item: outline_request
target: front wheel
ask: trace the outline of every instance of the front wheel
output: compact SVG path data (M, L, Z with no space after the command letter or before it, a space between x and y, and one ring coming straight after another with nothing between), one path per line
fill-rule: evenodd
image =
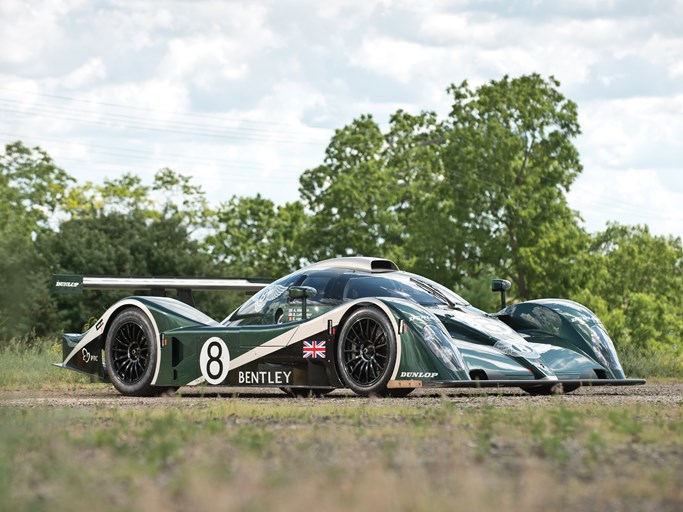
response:
M133 307L124 310L116 316L109 327L105 342L106 369L109 379L117 390L127 396L150 396L166 390L163 388L156 388L152 386L152 382L158 355L157 345L154 334L154 329L150 320L140 309Z
M345 322L340 332L336 348L336 357L339 367L340 377L344 385L356 393L363 396L375 395L384 396L391 393L387 386L396 362L397 352L397 346L396 337L389 319L382 313L376 309L368 307L356 311Z

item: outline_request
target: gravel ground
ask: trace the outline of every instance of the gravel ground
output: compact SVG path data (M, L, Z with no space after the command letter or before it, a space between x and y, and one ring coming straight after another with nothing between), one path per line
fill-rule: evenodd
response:
M665 407L683 406L683 382L657 382L638 386L582 388L570 394L559 396L539 396L533 397L518 389L508 389L483 391L477 390L436 390L418 389L406 398L388 399L371 399L359 397L347 390L337 390L322 398L291 398L277 389L261 388L225 388L221 387L201 388L181 388L177 394L162 397L138 398L121 396L113 387L104 385L80 386L75 389L55 391L43 390L18 391L0 390L0 407L69 407L80 408L97 407L136 408L140 407L169 408L202 408L219 400L238 400L248 403L297 403L295 402L330 404L337 402L349 403L366 401L381 407L399 404L427 406L436 405L445 399L464 406L475 407L485 404L504 407L546 406L561 404L567 407L598 404L613 405L650 404Z

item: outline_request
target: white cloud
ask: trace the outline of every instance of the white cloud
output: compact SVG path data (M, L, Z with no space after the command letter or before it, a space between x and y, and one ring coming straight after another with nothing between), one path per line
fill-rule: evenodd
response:
M681 166L681 157L680 143L683 132L683 94L671 97L640 97L611 100L603 100L587 103L580 110L581 125L584 133L580 140L581 149L590 156L591 160L600 164L616 167L627 167L639 164L646 166L655 162L666 167Z
M646 97L595 101L582 106L580 119L583 133L578 142L585 169L570 197L574 207L582 211L590 230L601 229L607 220L618 220L623 223L649 224L654 233L683 236L683 216L679 207L683 202L683 180L681 176L681 157L680 142L683 131L683 95L668 98Z
M157 75L165 80L180 81L186 80L205 89L216 87L221 81L238 79L244 77L248 70L248 64L240 53L240 45L236 42L202 36L196 36L191 38L179 39L174 39L168 42L168 52L157 68Z
M0 74L3 123L14 141L19 134L64 159L66 169L94 179L131 169L149 177L159 166L168 165L193 174L218 199L233 192L248 195L259 192L279 202L295 199L299 172L321 161L330 132L310 127L314 122L337 129L362 113L372 113L382 125L396 109L449 111L448 85L467 79L472 87L501 76L535 72L558 77L564 94L578 102L584 134L576 141L586 169L571 197L593 227L600 218L648 222L680 234L683 223L676 215L683 187L680 141L683 137L683 36L679 33L683 3L646 4L584 0L568 3L529 0L512 2L370 0L346 2L303 0L285 5L277 1L95 0L1 0L0 5ZM215 137L200 132L224 130Z
M447 51L439 48L431 48L415 43L395 39L388 37L374 37L364 40L358 49L349 53L349 59L351 64L380 74L384 74L404 84L415 78L416 74L427 75L433 63L443 60Z
M61 84L65 87L71 89L78 89L92 84L102 79L106 78L107 74L106 66L100 58L95 58L93 57L76 69L61 79Z
M661 172L654 169L604 168L590 167L578 180L568 197L571 206L583 213L586 227L589 231L597 231L603 229L608 221L617 221L623 224L648 224L652 232L658 234L669 234L683 238L683 215L679 206L683 201L683 191L672 189Z
M0 21L2 29L0 31L0 62L19 64L26 63L38 58L57 41L63 37L63 30L60 21L64 16L68 16L70 12L82 6L85 0L46 0L30 2L18 0L3 0L0 4Z
M662 65L668 69L669 76L674 77L683 75L683 65L681 64L683 60L683 37L665 37L657 33L653 33L644 44L635 46L628 52L641 58L646 59L655 64Z

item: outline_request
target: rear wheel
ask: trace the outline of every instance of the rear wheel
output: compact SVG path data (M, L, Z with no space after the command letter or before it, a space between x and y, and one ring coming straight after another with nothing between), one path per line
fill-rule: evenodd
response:
M397 358L397 344L395 335L391 324L384 314L373 308L364 308L358 310L351 315L344 324L340 332L336 348L336 356L339 367L340 377L345 386L361 396L375 395L384 396L394 391L387 388Z
M125 395L134 396L149 396L166 391L163 387L156 388L152 386L152 382L158 355L158 350L151 321L140 309L132 307L124 310L116 316L110 325L105 342L106 370L110 380L118 391Z

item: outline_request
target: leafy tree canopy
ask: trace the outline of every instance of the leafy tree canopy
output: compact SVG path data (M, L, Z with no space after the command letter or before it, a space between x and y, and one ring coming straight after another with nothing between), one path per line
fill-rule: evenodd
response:
M305 219L303 208L300 202L288 203L280 207L257 194L255 197L234 197L229 201L220 205L212 217L212 234L206 238L206 242L216 263L228 274L232 275L266 277L277 277L292 271L302 265L302 240L301 233Z
M67 172L57 166L49 155L39 147L29 148L20 142L5 145L5 152L0 155L0 216L4 221L1 226L5 234L11 231L23 235L34 234L38 229L46 227L50 216L63 201L67 188L74 180Z
M363 116L336 132L327 149L324 164L304 172L299 183L302 200L310 217L309 253L313 259L354 254L380 254L397 259L404 266L452 286L491 271L513 280L518 297L524 299L562 290L571 279L556 272L573 259L586 243L586 235L579 226L579 215L568 207L565 194L582 169L573 139L580 132L576 106L558 91L559 84L554 78L544 79L536 74L513 79L505 78L471 89L466 82L448 89L454 101L448 118L440 122L432 111L414 116L399 110L391 119L385 134L371 116Z
M683 321L679 315L683 307L683 249L680 238L653 236L646 226L625 226L611 222L605 231L593 235L587 252L581 256L575 267L578 287L572 295L578 301L584 303L602 319L607 329L620 345L631 345L642 351L678 346L680 351L683 337Z
M334 133L321 164L300 176L300 201L278 205L260 195L233 198L211 209L202 189L189 178L168 168L161 169L150 184L133 173L96 183L78 184L40 148L28 148L20 142L7 145L0 159L0 274L4 285L0 291L0 340L35 330L37 334L79 329L82 322L101 313L114 298L97 292L86 297L52 297L48 291L49 274L60 272L90 274L278 277L307 263L337 256L374 255L392 258L403 268L423 274L456 289L483 309L496 310L497 297L488 291L492 276L513 280L513 301L548 296L572 298L595 310L619 345L642 351L672 350L682 337L683 252L680 239L652 236L646 227L610 224L604 232L588 235L580 226L580 216L567 205L566 195L582 169L574 139L580 132L576 105L560 92L557 80L533 74L514 78L505 77L473 88L466 81L448 88L453 104L443 120L433 112L408 113L398 109L383 128L371 115L362 115ZM200 308L221 319L245 297L200 293Z

